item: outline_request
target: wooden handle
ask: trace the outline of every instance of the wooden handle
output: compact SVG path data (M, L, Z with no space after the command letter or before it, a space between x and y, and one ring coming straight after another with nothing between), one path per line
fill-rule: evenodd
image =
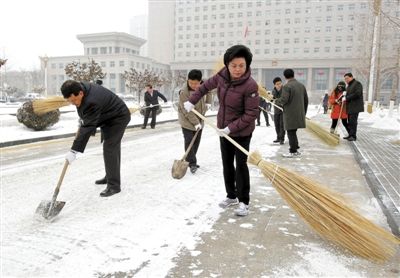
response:
M190 143L182 159L183 160L185 160L188 154L193 146L194 143L197 137L200 130L201 129L198 129L195 134Z
M194 109L191 111L193 112L206 123L213 128L220 134L221 134L236 147L248 156L249 154L249 152L239 144L226 134L222 132L212 123L205 117L200 113Z

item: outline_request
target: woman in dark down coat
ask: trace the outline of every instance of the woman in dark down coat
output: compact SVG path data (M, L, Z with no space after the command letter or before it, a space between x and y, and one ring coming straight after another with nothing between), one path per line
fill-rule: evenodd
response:
M219 100L219 109L217 117L217 125L221 134L225 133L247 150L249 149L252 133L255 128L255 123L258 113L259 96L257 83L251 76L250 66L252 59L252 55L249 49L243 45L236 45L229 48L224 55L224 67L216 74L202 84L184 105L186 111L191 111L196 103L207 93L216 88ZM244 216L248 215L250 184L249 172L247 164L247 156L221 135L220 142L220 146L222 158L224 179L227 197L218 205L223 208L230 206L239 204L238 208L234 211L237 216ZM236 169L233 161L236 160Z

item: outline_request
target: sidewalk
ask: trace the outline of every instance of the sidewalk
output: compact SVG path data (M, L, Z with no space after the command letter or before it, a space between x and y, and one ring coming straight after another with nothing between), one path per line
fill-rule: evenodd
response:
M400 258L400 251L387 263L380 265L359 258L319 237L285 202L266 179L259 173L254 176L254 171L259 171L251 167L251 212L246 218L234 217L233 208L227 209L213 227L212 232L200 236L199 244L192 250L183 250L176 260L176 267L169 271L168 277L281 277L286 276L309 277L398 277L400 269L398 265ZM387 134L384 130L373 132L365 125L360 125L359 141L352 143L342 139L338 147L329 147L307 130L299 130L300 150L303 154L301 159L287 159L279 157L272 158L273 162L300 173L330 187L350 199L357 211L364 216L372 215L380 220L377 224L389 230L393 227L386 210L384 215L379 205L383 201L373 196L374 188L381 188L381 183L377 184L370 181L371 175L362 175L366 166L376 169L374 174L395 182L397 178L395 172L399 161L388 159L391 157L398 158L398 147L391 151L393 156L386 155L390 167L375 168L374 164L381 159L376 155L374 159L362 160L352 152L356 151L364 155L375 149L376 141L383 140L377 136L378 133ZM326 116L319 115L315 120L325 125L330 123ZM280 149L280 153L287 151L288 146L286 142ZM369 136L362 139L368 129ZM387 135L383 141L390 143ZM362 162L362 170L356 161ZM381 141L382 149L385 145Z

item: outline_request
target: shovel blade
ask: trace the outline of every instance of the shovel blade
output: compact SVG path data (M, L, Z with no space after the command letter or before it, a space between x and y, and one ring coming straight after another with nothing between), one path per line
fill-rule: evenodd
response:
M185 176L189 164L187 161L181 160L174 160L174 162L171 171L172 177L176 179L180 179L184 176Z
M50 209L51 203L51 201L42 201L36 210L36 214L38 214L42 216L46 219L50 219L53 218L59 214L63 207L64 207L65 203L64 201L57 201L55 202L53 207L51 208Z

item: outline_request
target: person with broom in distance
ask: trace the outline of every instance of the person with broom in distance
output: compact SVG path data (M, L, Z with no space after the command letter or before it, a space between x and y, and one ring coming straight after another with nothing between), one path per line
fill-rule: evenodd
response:
M332 107L331 116L332 122L330 130L331 133L335 133L335 130L338 123L338 120L341 119L341 121L347 132L349 132L348 129L347 115L345 103L341 100L343 96L346 86L344 81L340 81L332 92L329 98L329 103Z
M278 143L282 145L284 144L285 132L284 126L283 123L283 114L282 110L275 106L274 107L274 121L275 129L277 136L276 140L273 141L273 143ZM273 98L273 100L280 98L280 97L282 93L282 81L280 77L275 77L273 80L274 88L272 92Z
M184 104L184 108L189 112L194 108L196 103L207 93L216 88L219 101L219 108L217 116L217 125L220 134L224 133L228 135L245 149L249 150L252 133L255 128L255 123L259 110L258 106L259 102L258 87L257 83L251 76L251 72L250 65L252 61L252 54L249 48L243 45L235 45L226 50L223 60L225 66L216 74L203 83L189 98ZM239 203L239 207L235 210L235 214L239 216L246 216L249 212L248 208L249 204L250 181L249 172L247 164L247 155L238 149L224 137L220 137L220 145L223 167L223 173L227 197L218 206L225 208ZM236 160L236 170L234 164L234 160Z
M193 112L187 112L184 108L184 104L195 91L197 89L200 87L202 80L202 71L194 69L188 73L188 77L187 84L180 90L179 97L178 116L180 125L181 125L184 138L184 146L185 152L190 144L197 130L199 130L195 141L193 145L186 158L186 160L189 164L190 171L194 174L200 166L197 164L197 160L196 156L199 145L201 139L202 129L204 125L203 121L196 116ZM209 94L205 97L201 98L199 102L195 105L195 109L203 115L205 115L206 111L211 107L212 96L213 95Z
M166 104L167 100L165 96L158 91L153 89L151 84L149 84L145 87L146 91L144 95L144 99L145 103L148 108L146 108L144 118L144 122L142 128L142 130L146 128L150 112L152 113L152 119L150 125L152 129L154 129L156 124L156 120L157 112L159 104L158 99L159 97L163 99Z
M120 180L121 142L126 127L130 121L131 117L129 110L125 103L116 94L102 86L93 83L85 82L79 82L72 80L66 80L61 87L62 94L69 102L77 107L77 112L80 118L81 125L80 126L70 151L66 154L66 159L70 165L76 159L77 153L83 153L90 136L95 134L97 126L101 128L101 140L103 144L103 156L106 174L105 177L95 182L97 184L107 184L106 189L100 193L100 197L107 197L115 194L121 192Z
M357 137L356 132L357 134L358 116L360 112L364 112L363 89L362 85L359 81L354 79L352 73L346 73L344 76L345 81L347 84L347 94L346 91L343 94L342 101L346 101L346 105L348 117L348 136L342 138L350 141L356 141Z
M284 127L287 133L290 148L288 154L283 154L283 157L291 158L294 157L300 157L302 153L298 152L299 146L297 135L297 129L306 127L305 114L306 116L308 105L308 97L307 92L305 86L294 78L294 71L291 69L285 69L283 74L287 82L282 89L282 93L281 97L275 100L275 104L283 108L283 115Z

